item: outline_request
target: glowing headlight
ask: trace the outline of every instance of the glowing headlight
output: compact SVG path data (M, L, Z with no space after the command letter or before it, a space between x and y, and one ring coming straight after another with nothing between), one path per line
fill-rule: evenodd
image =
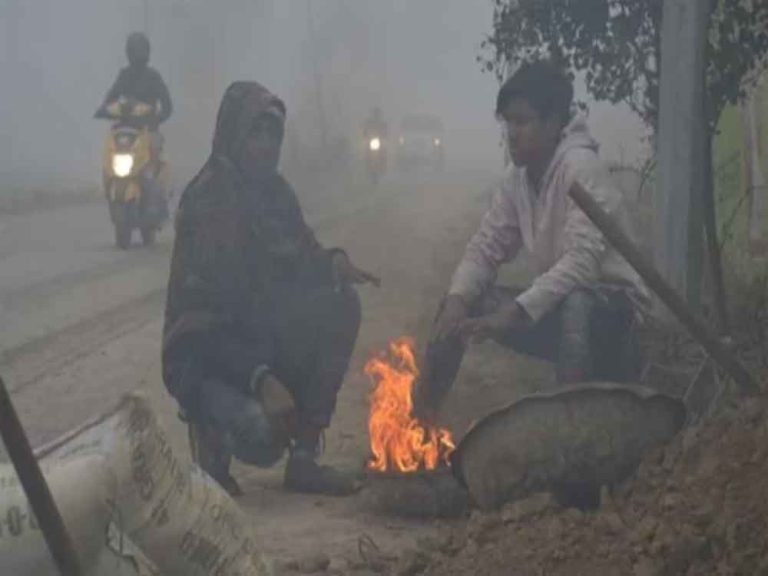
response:
M372 151L376 151L380 150L381 146L381 142L379 138L374 138L370 140L369 145L369 149Z
M134 159L131 154L117 154L113 156L112 167L115 176L122 178L129 176L133 167Z
M439 138L435 138L433 142L434 142L434 146L439 147L441 146L441 139Z
M399 139L399 143L400 145L404 145L405 143L405 138L401 136Z

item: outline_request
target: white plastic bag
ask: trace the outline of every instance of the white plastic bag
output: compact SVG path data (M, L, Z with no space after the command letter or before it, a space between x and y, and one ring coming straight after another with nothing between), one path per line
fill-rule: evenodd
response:
M82 565L85 570L94 565L104 545L106 534L112 511L111 499L116 487L114 477L106 465L105 459L97 455L90 455L59 461L47 461L41 467L49 487L76 549ZM58 573L12 464L0 465L0 574L19 576L58 576Z

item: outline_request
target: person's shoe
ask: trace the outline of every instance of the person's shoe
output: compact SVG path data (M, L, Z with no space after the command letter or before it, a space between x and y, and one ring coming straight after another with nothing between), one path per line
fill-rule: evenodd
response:
M284 483L286 490L299 493L335 496L349 496L359 491L362 486L358 479L352 475L341 472L331 467L319 465L311 454L297 450L292 453L288 461L285 472Z
M191 454L194 462L228 493L233 498L242 496L243 492L237 482L231 475L229 471L231 456L219 434L209 427L192 422L191 421L188 428Z
M209 474L219 485L223 489L227 492L230 497L237 498L245 494L233 476L228 471L223 473L219 472L215 476L210 473Z

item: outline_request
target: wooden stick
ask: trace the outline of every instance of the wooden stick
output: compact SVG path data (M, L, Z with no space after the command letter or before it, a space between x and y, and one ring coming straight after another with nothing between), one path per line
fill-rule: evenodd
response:
M4 382L0 377L0 434L19 478L55 563L62 576L81 576L82 572L77 554L51 493L20 422Z
M754 394L760 392L760 387L741 363L710 331L706 324L692 312L684 300L643 255L619 226L602 208L579 183L575 183L569 191L570 196L576 204L602 233L613 247L620 253L686 328L694 339L702 346L712 359L720 365L736 383L743 393Z

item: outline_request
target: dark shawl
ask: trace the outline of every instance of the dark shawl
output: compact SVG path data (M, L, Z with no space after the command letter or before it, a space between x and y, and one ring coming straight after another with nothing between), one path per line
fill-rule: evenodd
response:
M167 385L173 390L171 363L195 352L195 347L215 345L209 338L218 331L235 332L252 336L248 343L253 362L269 362L270 349L269 332L261 328L265 325L263 301L272 292L286 286L293 288L319 282L330 282L331 251L323 249L306 223L293 189L278 173L266 176L259 182L247 181L234 164L256 117L265 112L285 116L285 105L258 83L238 82L231 85L225 93L218 115L211 156L203 168L183 192L176 220L176 232L167 297L163 349L164 373Z

